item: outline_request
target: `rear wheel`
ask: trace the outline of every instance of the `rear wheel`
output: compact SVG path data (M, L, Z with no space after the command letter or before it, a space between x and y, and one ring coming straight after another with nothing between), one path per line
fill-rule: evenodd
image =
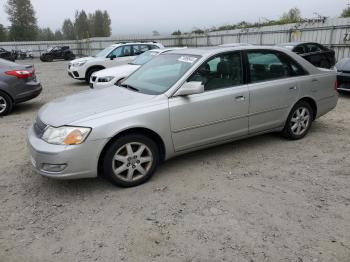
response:
M159 162L159 151L155 142L146 136L139 134L131 134L119 138L110 145L105 154L103 161L103 174L120 187L131 187L139 185L149 180L155 171Z
M13 103L11 99L7 94L0 92L0 116L4 116L11 112L13 107Z
M289 139L294 140L300 139L304 137L308 132L312 124L313 118L313 112L312 108L308 103L304 101L300 101L294 106L289 115L283 131L282 132L283 136L284 136Z

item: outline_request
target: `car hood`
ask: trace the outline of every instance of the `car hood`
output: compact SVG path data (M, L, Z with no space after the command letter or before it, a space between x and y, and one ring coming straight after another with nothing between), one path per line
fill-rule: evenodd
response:
M54 100L41 108L38 114L39 118L46 124L56 127L70 124L79 121L83 121L85 118L112 110L120 109L120 111L128 110L139 107L143 104L156 97L156 96L139 93L123 88L110 87L96 90L90 90Z
M120 76L124 77L127 76L137 70L140 66L138 65L137 65L128 64L124 65L113 67L96 72L93 75L97 77L115 76L116 77Z
M337 63L335 67L336 67L338 71L350 71L350 58L345 58L343 59Z
M70 64L71 64L84 61L89 61L97 58L93 57L83 57L81 58L75 59L71 61L70 60Z

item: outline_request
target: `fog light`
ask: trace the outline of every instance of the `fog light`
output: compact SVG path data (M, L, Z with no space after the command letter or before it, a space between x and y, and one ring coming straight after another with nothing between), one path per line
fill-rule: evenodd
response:
M48 172L53 172L57 173L63 171L66 167L68 165L64 164L42 164L42 170Z

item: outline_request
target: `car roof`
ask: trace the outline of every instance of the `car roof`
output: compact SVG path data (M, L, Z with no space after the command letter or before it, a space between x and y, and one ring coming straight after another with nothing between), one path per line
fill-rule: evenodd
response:
M175 50L168 53L173 54L194 55L204 56L208 56L223 52L224 51L230 51L251 50L260 50L258 49L265 50L272 50L281 51L285 52L285 49L277 46L269 46L247 45L241 46L216 46L208 47L192 48L188 48L180 50Z
M302 44L309 44L314 42L305 42L301 41L299 42L295 41L297 42L289 42L277 44L277 46L296 46Z
M126 45L139 44L154 45L160 45L160 43L156 42L122 42L120 43L112 44L111 46L117 47L119 46Z

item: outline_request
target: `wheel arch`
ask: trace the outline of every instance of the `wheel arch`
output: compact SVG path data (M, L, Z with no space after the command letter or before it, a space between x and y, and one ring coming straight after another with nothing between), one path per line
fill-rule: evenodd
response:
M316 119L318 110L316 101L314 101L316 100L310 97L304 97L300 99L294 104L300 103L298 102L304 101L308 103L311 107L313 111L313 120L315 120Z
M2 93L6 95L11 99L12 103L15 103L14 99L11 94L10 94L2 89L0 89L0 93Z
M85 72L85 78L87 78L88 72L93 69L97 69L101 70L106 69L104 66L100 65L93 65L89 67L88 67Z
M155 141L158 147L160 154L160 160L162 163L165 159L166 153L165 145L163 140L159 134L152 130L148 128L144 127L132 127L134 128L129 128L122 131L116 134L111 138L109 140L104 146L99 156L98 163L98 174L102 173L102 165L103 159L109 146L119 138L126 135L131 134L142 134L148 137L154 141Z

